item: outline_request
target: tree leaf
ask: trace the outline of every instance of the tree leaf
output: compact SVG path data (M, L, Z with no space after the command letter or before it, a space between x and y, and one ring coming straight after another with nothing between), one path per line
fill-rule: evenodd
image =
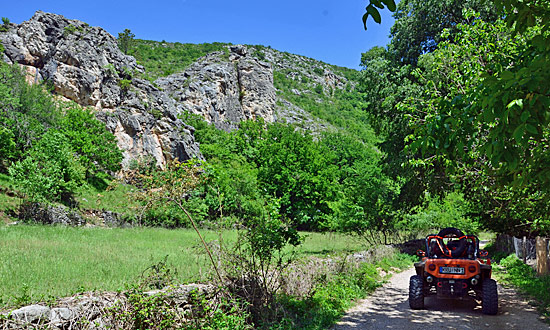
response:
M384 9L385 8L384 5L383 5L381 0L371 0L370 3L375 6L381 9Z
M369 15L368 12L364 14L362 18L364 26L364 29L367 30L367 20Z
M534 135L538 135L539 133L536 127L530 124L526 124L525 127L528 132L534 134Z
M523 125L520 125L514 130L513 135L514 138L518 144L520 144L523 138L523 136L525 129L525 125L521 124Z
M524 123L528 120L530 116L530 112L528 111L524 111L521 115L520 120Z
M394 0L381 0L388 8L391 12L395 12L396 10L396 5Z
M370 5L366 7L367 14L370 14L375 22L379 24L381 23L381 16L377 8L375 8L371 3ZM364 19L364 23L366 24L366 19Z
M501 73L500 77L505 80L510 80L514 78L514 73L513 73L509 71L505 71Z

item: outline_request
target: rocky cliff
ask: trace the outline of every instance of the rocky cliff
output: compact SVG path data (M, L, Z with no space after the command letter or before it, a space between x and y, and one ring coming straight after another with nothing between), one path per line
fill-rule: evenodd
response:
M273 72L272 67L269 63L260 61L253 57L249 56L245 45L229 46L229 52L215 52L201 58L184 71L155 81L168 94L185 110L200 116L220 129L231 130L242 120L262 118L267 122L272 122L275 105L275 89L273 85Z
M171 158L184 160L195 157L202 158L199 148L193 136L194 129L183 121L184 113L192 113L200 116L220 129L233 130L241 120L262 118L267 122L277 121L298 124L304 129L319 131L332 127L325 121L319 120L311 109L302 108L283 94L288 93L319 103L330 103L333 90L348 88L352 84L341 69L306 57L277 51L268 47L256 46L228 45L225 51L211 53L197 60L182 71L166 77L162 77L153 82L141 78L147 76L143 66L139 65L134 57L123 54L118 48L116 39L100 27L92 27L82 21L66 19L62 16L38 11L30 20L17 25L12 23L8 32L0 32L0 41L4 47L3 61L10 63L17 63L25 69L30 82L46 80L52 83L56 93L63 98L72 100L83 106L94 107L97 116L117 138L118 144L124 154L124 165L128 165L131 160L147 156L152 156L161 167ZM290 90L282 90L280 78L274 85L274 72L288 81L300 82Z
M97 117L106 123L108 129L116 135L119 147L124 151L124 164L128 164L131 159L148 155L155 158L158 165L162 166L169 158L187 159L193 157L200 157L200 151L192 136L193 129L178 118L180 111L173 100L158 88L145 80L134 78L144 69L137 65L134 58L123 54L118 48L116 39L102 28L90 26L80 21L67 19L60 15L38 12L29 20L13 27L7 32L0 34L0 39L5 49L6 61L21 64L36 80L48 80L53 84L56 93L81 105L94 107L97 111ZM155 118L154 113L162 114Z
M182 121L182 114L187 111L197 114L222 129L233 129L240 120L262 117L268 122L272 121L275 98L271 65L247 55L245 46L233 47L226 53L213 53L195 63L184 72L160 79L154 84L147 80L139 78L144 70L133 57L123 54L117 46L117 39L99 27L92 27L81 21L67 19L60 15L38 12L29 20L19 25L12 25L8 32L0 33L0 38L5 50L4 61L21 65L26 71L31 82L46 80L52 83L57 94L64 98L72 100L83 106L92 106L96 111L96 115L117 138L118 144L125 154L124 164L128 165L130 160L146 156L153 156L160 167L170 158L184 160L194 157L201 158L199 147L193 136L194 129Z

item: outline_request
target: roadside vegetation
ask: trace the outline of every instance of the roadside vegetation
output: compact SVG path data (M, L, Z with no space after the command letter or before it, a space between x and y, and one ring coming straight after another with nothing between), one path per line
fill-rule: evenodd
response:
M550 297L547 292L550 292L550 275L538 276L532 266L523 263L516 255L512 254L500 260L498 265L494 267L495 271L495 276L499 283L506 285L512 285L519 289L519 291L527 296L531 300L531 304L536 307L540 314L544 316L546 323L550 322Z

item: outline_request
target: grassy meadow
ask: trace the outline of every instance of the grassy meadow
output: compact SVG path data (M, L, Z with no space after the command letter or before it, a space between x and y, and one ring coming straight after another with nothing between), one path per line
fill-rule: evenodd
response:
M92 228L31 225L18 225L14 226L0 226L0 307L66 296L83 291L124 289L125 285L135 282L148 267L161 261L167 256L167 263L177 270L178 278L182 283L208 280L210 269L209 263L195 232L189 229L170 230L159 228ZM333 234L304 233L306 241L294 251L300 256L335 254L361 250L361 245L348 236ZM221 233L204 230L200 231L208 242L223 240L227 244L236 239L237 231L225 231Z

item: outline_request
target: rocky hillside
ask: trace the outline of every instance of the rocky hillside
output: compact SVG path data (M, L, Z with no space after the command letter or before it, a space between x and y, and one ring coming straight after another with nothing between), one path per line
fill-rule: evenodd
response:
M170 158L187 159L202 156L193 136L194 129L183 121L184 113L192 113L200 116L220 129L233 130L241 120L262 118L267 122L279 121L299 124L305 129L317 131L331 127L331 121L325 110L317 112L318 108L336 107L339 92L353 89L354 83L350 80L354 70L339 68L304 57L276 51L268 47L258 46L227 45L220 51L207 54L175 73L152 81L146 78L151 76L135 57L123 54L118 48L116 38L99 27L92 27L81 21L67 19L60 15L38 12L29 20L19 25L12 24L8 32L0 32L0 40L5 50L3 60L9 63L18 63L26 70L30 83L46 80L53 84L56 94L82 105L95 108L97 116L117 138L118 145L124 151L124 164L129 164L130 160L148 155L154 157L160 167ZM150 47L173 47L174 44L149 42Z

